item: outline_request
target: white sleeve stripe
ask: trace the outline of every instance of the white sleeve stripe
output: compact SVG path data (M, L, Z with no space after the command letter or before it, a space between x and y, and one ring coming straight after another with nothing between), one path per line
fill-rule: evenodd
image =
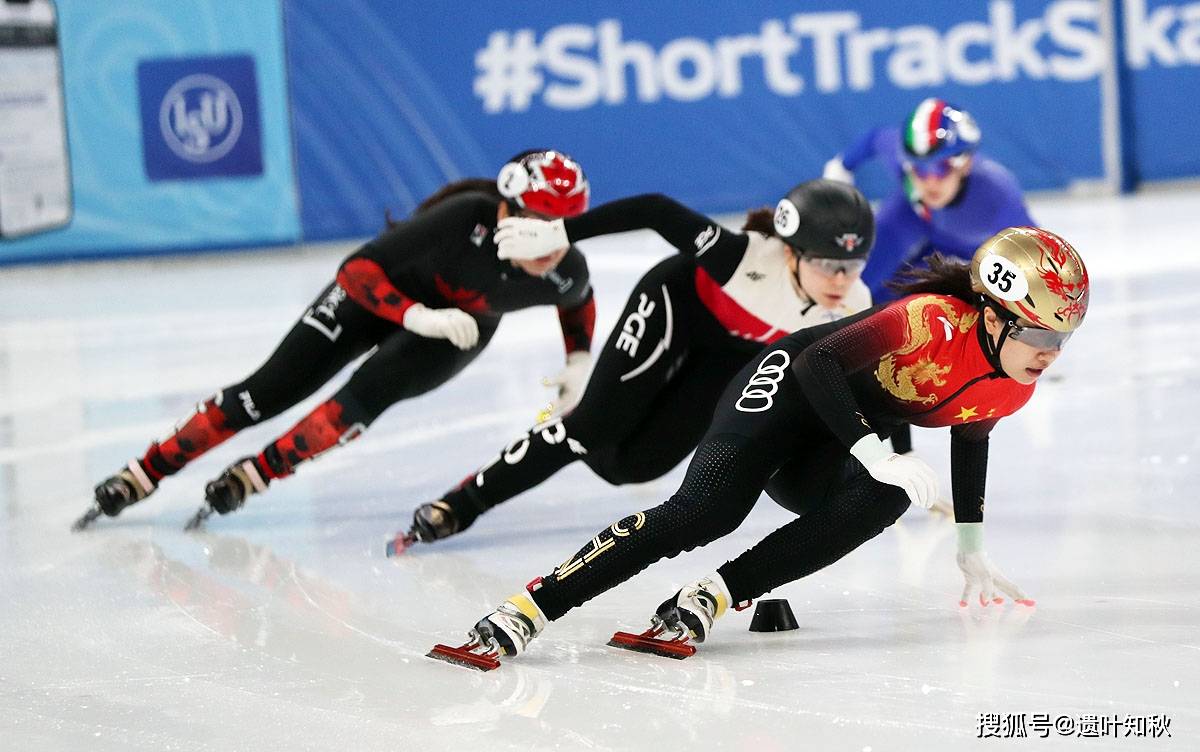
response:
M696 253L696 258L702 255L707 251L711 249L721 237L721 228L717 225L715 228L716 231L711 240L704 244Z

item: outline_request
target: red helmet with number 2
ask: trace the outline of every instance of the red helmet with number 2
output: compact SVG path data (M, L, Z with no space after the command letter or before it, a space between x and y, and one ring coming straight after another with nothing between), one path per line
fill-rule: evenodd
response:
M982 294L1013 316L1028 321L1038 328L1067 333L1072 332L1080 326L1087 311L1090 288L1088 273L1080 255L1067 241L1053 232L1033 227L1013 227L1001 231L984 242L977 250L971 262L970 273L973 290Z
M497 179L497 187L503 196L513 201L521 208L556 218L575 216L587 210L590 191L588 182L580 165L566 154L553 150L540 150L522 154L508 162L501 170Z

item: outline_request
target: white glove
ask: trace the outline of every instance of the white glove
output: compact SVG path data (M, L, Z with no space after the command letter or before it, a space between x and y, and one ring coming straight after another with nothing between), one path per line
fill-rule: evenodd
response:
M542 383L549 388L557 387L557 395L552 401L547 418L561 415L575 406L581 397L592 365L592 354L584 349L567 354L565 367L555 376L543 378Z
M874 434L869 434L856 442L850 450L851 454L862 463L872 477L880 482L896 486L904 490L913 504L928 510L939 495L937 476L930 466L919 458L899 455L889 450L883 442Z
M953 501L940 497L934 501L929 510L933 514L943 516L953 521L954 519Z
M826 163L823 170L823 178L837 181L853 185L855 184L855 179L853 173L846 168L842 160L842 156L840 153Z
M431 309L420 303L415 303L404 313L403 326L410 331L423 337L446 339L461 350L468 350L476 344L479 338L478 324L472 316L457 308Z
M569 244L563 220L559 219L548 221L526 217L507 217L500 220L493 237L498 249L498 259L509 259L526 260L540 258L567 248Z

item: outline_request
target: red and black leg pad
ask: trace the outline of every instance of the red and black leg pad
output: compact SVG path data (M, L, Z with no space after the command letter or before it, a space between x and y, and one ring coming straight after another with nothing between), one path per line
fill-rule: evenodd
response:
M663 625L658 625L640 634L617 631L607 644L611 646L629 650L682 660L695 654L697 648L690 643L690 638L686 635L669 639L659 637L664 631Z
M272 443L257 457L258 463L270 480L288 476L294 472L297 465L357 436L356 432L351 430L355 423L347 420L345 406L335 399L330 399L317 407L282 436Z
M162 441L152 444L139 462L149 477L156 483L165 476L174 474L190 462L234 435L238 429L230 427L225 414L214 398L197 405L196 411L179 425L171 435Z
M477 640L458 647L453 647L438 643L426 656L463 667L486 671L493 670L500 667L499 652L490 650Z

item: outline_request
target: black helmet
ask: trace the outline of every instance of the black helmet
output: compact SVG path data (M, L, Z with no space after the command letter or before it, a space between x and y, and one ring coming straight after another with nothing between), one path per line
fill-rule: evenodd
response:
M774 216L774 230L798 255L815 258L861 259L866 258L874 242L874 217L868 201L855 187L842 182L822 179L802 183L793 188L777 205Z

